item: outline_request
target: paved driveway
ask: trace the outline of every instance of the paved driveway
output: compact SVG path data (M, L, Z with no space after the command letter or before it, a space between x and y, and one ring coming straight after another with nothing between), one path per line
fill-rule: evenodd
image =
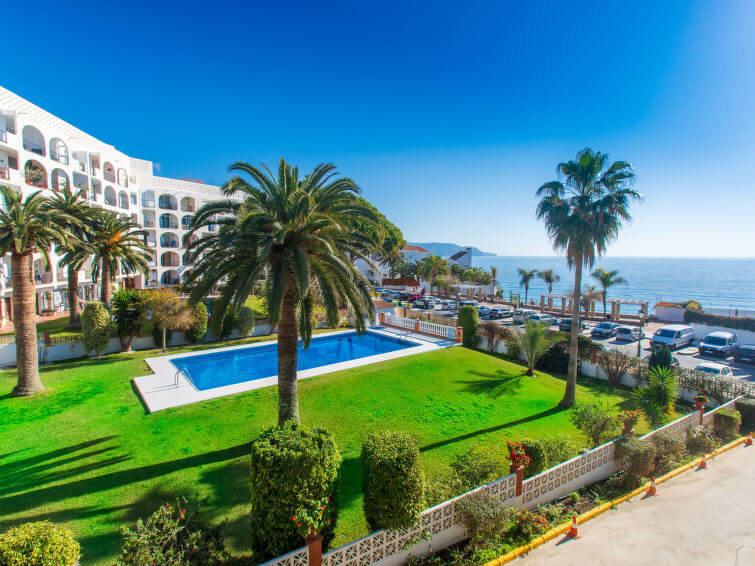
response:
M658 485L658 496L642 499L638 497L579 526L582 537L576 541L559 537L536 549L524 558L512 563L524 566L652 565L657 566L675 565L694 566L755 566L755 447L744 447L740 445L708 462L707 470L690 470Z

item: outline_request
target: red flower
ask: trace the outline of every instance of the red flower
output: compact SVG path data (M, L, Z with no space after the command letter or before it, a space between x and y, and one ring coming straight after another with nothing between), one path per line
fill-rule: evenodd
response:
M296 517L294 516L292 516L292 521L295 521L296 519Z

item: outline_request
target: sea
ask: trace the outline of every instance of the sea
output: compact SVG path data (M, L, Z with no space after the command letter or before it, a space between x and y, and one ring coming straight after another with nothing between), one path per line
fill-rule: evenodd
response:
M603 257L597 259L593 268L583 268L583 288L587 285L599 286L589 275L593 269L600 267L607 270L618 270L620 275L627 280L627 284L609 288L608 298L648 300L651 314L655 303L662 301L671 302L697 300L705 310L721 314L755 316L755 258L677 258ZM519 293L524 301L524 289L519 284L518 268L542 270L552 269L562 278L553 288L553 294L568 294L573 290L574 272L569 270L564 257L472 256L472 266L488 269L492 266L498 267L497 281L507 298L510 293ZM529 288L529 298L539 302L541 294L547 294L547 287L540 278L532 281ZM637 311L638 307L622 304L621 311L629 314Z

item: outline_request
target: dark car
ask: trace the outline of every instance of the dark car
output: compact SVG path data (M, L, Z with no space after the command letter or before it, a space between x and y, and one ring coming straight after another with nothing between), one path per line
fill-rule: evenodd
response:
M742 363L755 364L755 345L745 345L741 345L734 351L733 356L734 361Z
M570 332L572 325L572 319L568 318L564 318L566 319L561 319L558 325L560 331L565 332ZM580 319L579 324L580 330L584 330L586 327L584 322Z
M676 357L672 357L671 359L670 366L675 367L680 367L680 362L678 358ZM651 356L649 355L644 358L646 362L650 362Z
M738 339L737 335L730 332L720 331L709 333L698 346L699 355L711 355L718 356L725 358L732 354L738 348Z
M595 338L610 338L616 334L617 330L620 326L618 323L608 322L601 322L593 328L591 332L591 336Z

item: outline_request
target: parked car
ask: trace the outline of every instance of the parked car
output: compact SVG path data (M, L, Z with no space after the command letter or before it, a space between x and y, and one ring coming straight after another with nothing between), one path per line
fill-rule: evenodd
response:
M632 342L640 339L640 330L638 327L624 326L620 326L616 330L615 336L617 340Z
M446 310L450 310L455 311L459 309L459 305L458 301L454 300L446 300L442 301L442 308Z
M572 318L564 318L559 321L559 330L565 332L570 332L572 325ZM584 321L580 319L579 322L579 326L580 330L584 330L586 327Z
M672 356L670 365L674 367L680 367L680 361L677 357L673 357ZM649 362L651 357L650 355L649 355L644 358L646 362Z
M755 364L755 345L746 345L742 344L734 351L733 356L734 361L741 363Z
M724 377L733 377L733 373L731 369L727 366L720 364L709 362L704 362L699 364L694 368L695 370Z
M542 313L536 313L529 317L530 321L537 324L540 323L544 323L550 326L555 324L558 322L556 318L548 314Z
M616 334L617 330L620 326L618 323L609 322L605 321L607 322L602 322L592 328L591 335L594 338L610 338Z
M694 329L686 325L669 325L663 327L656 331L650 341L651 348L663 345L668 347L673 350L674 349L686 346L692 343L694 339Z
M732 354L737 348L739 344L737 335L730 332L722 331L718 331L708 334L698 346L699 355L713 355L725 358Z
M510 317L512 313L511 309L502 307L495 307L490 310L488 314L488 318L493 319L500 319Z
M380 292L380 294L381 298L389 300L392 299L397 296L397 293L391 290L385 290Z
M483 305L478 305L477 307L478 313L480 317L487 316L489 313L491 309L490 308Z
M414 308L430 309L434 308L437 302L436 298L430 297L422 297L415 300L413 304Z
M518 323L523 324L527 320L533 315L535 314L535 311L530 310L526 309L516 309L513 313L512 318L514 323Z
M460 306L475 306L475 308L478 304L478 302L473 300L463 300L459 301Z

